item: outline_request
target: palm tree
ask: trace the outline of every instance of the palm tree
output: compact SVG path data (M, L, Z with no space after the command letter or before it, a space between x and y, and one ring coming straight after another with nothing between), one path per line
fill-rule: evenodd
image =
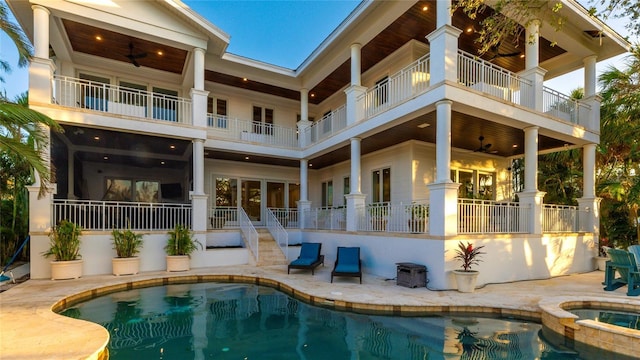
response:
M20 27L9 20L9 13L5 3L0 1L0 30L4 32L13 42L17 49L19 57L18 66L23 67L28 65L28 63L32 56L32 48ZM9 73L12 70L9 64L6 60L0 59L0 71ZM4 78L0 75L0 82L4 82Z

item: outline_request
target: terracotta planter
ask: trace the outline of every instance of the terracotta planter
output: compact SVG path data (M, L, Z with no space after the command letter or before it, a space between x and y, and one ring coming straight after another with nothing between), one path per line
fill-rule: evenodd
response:
M470 293L474 292L477 280L479 273L478 271L470 271L454 270L453 272L455 276L457 284L458 290L460 292L466 293Z
M597 270L604 271L605 271L606 263L607 260L611 260L610 259L609 257L605 257L597 256L593 258L596 260L597 268Z
M133 275L139 273L140 257L130 257L128 258L112 258L112 269L113 275L117 276L124 275Z
M190 268L190 260L189 256L185 255L177 256L172 256L166 255L167 269L168 272L173 272L188 271Z
M76 279L81 277L83 272L83 260L74 260L70 261L51 261L51 279L53 280Z

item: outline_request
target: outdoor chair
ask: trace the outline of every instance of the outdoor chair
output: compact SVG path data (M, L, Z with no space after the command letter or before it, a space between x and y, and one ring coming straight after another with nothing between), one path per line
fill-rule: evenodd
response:
M322 243L302 243L299 257L288 265L288 275L291 269L310 269L314 276L314 270L318 265L323 264L324 266L324 255L320 255L321 247Z
M606 262L605 275L605 291L612 291L627 284L627 296L636 296L640 295L640 273L636 264L634 255L624 250L618 249L609 249L608 253L611 259ZM615 275L616 271L620 275L617 279Z
M333 276L358 277L361 285L362 281L362 276L360 254L360 247L337 247L337 257L334 268L331 274L331 282L333 282Z

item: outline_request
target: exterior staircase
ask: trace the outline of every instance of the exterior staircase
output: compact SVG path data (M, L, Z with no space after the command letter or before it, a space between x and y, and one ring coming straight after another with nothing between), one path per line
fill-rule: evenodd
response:
M266 228L257 228L259 239L259 259L256 264L256 266L285 265L289 264L285 256L274 239Z

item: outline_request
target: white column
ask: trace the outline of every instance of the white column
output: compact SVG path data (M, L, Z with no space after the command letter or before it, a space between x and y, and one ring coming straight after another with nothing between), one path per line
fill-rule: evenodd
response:
M525 135L524 143L525 147L525 178L524 191L537 191L538 177L537 171L538 165L538 126L533 126L524 129Z
M545 193L539 191L537 186L538 178L537 172L538 166L538 126L533 126L524 129L525 135L525 181L524 191L518 194L520 200L521 208L524 212L521 218L522 223L521 226L527 230L525 227L529 227L529 232L533 234L542 234L542 203Z
M302 88L300 91L300 114L301 120L297 123L298 135L298 142L300 147L304 147L310 144L311 140L308 130L312 123L308 119L308 89Z
M351 85L346 89L344 91L346 95L346 116L347 126L355 123L363 118L363 109L362 104L358 104L358 99L366 92L366 88L361 85L361 44L355 43L350 46L351 56Z
M193 58L194 64L194 89L199 90L204 90L204 83L205 75L204 77L205 67L205 50L200 48L195 48L193 52L194 60Z
M206 232L207 228L208 211L207 210L207 201L208 195L204 193L204 139L194 139L192 142L193 152L192 150L193 164L193 189L190 193L192 204L192 230L195 232Z
M52 98L52 86L51 82L55 66L53 62L49 58L50 26L50 12L45 7L38 5L32 5L34 26L33 32L34 38L34 56L31 60L29 68L29 101L31 104L42 103L50 103Z
M596 69L596 65L597 55L591 55L583 59L584 67L584 97L587 98L596 95L596 84L597 80Z
M303 87L300 91L300 105L301 121L308 121L308 96L309 90Z
M311 203L308 199L308 159L300 159L300 200L297 202L299 215L299 226L301 229L305 228L306 220Z
M525 69L528 70L533 69L538 67L539 63L539 34L540 20L534 20L530 22L525 31Z
M350 48L351 52L351 86L361 86L361 44L357 43L353 43Z
M348 231L358 231L358 225L359 209L364 209L365 200L366 196L361 193L361 138L350 138L351 148L350 194L345 195L347 210L346 218L347 222L346 229Z
M44 59L48 59L49 57L50 17L50 11L41 5L34 5L32 6L34 21L34 57Z
M595 197L596 161L596 144L587 144L583 146L583 197L590 198Z
M450 13L451 5L451 0L437 0L436 19L436 29L446 25L452 25L451 18L451 11Z
M36 182L34 185L26 187L29 193L29 228L30 242L29 246L30 250L30 273L31 279L51 279L50 264L51 259L42 256L42 253L49 249L49 241L48 234L51 229L53 195L56 193L56 185L52 184L45 196L41 198L39 197L40 187L40 183Z
M457 83L458 75L458 38L462 31L454 26L448 25L443 25L435 30L426 37L430 45L430 84L436 85L446 80Z
M588 108L579 107L578 119L579 124L594 130L599 131L600 127L600 109L601 97L596 92L596 85L597 81L596 66L597 57L594 55L583 58L584 68L584 98L580 101L588 106Z
M436 115L437 119L436 130L436 183L451 183L450 174L451 152L451 111L452 101L448 100L444 100L436 103Z

